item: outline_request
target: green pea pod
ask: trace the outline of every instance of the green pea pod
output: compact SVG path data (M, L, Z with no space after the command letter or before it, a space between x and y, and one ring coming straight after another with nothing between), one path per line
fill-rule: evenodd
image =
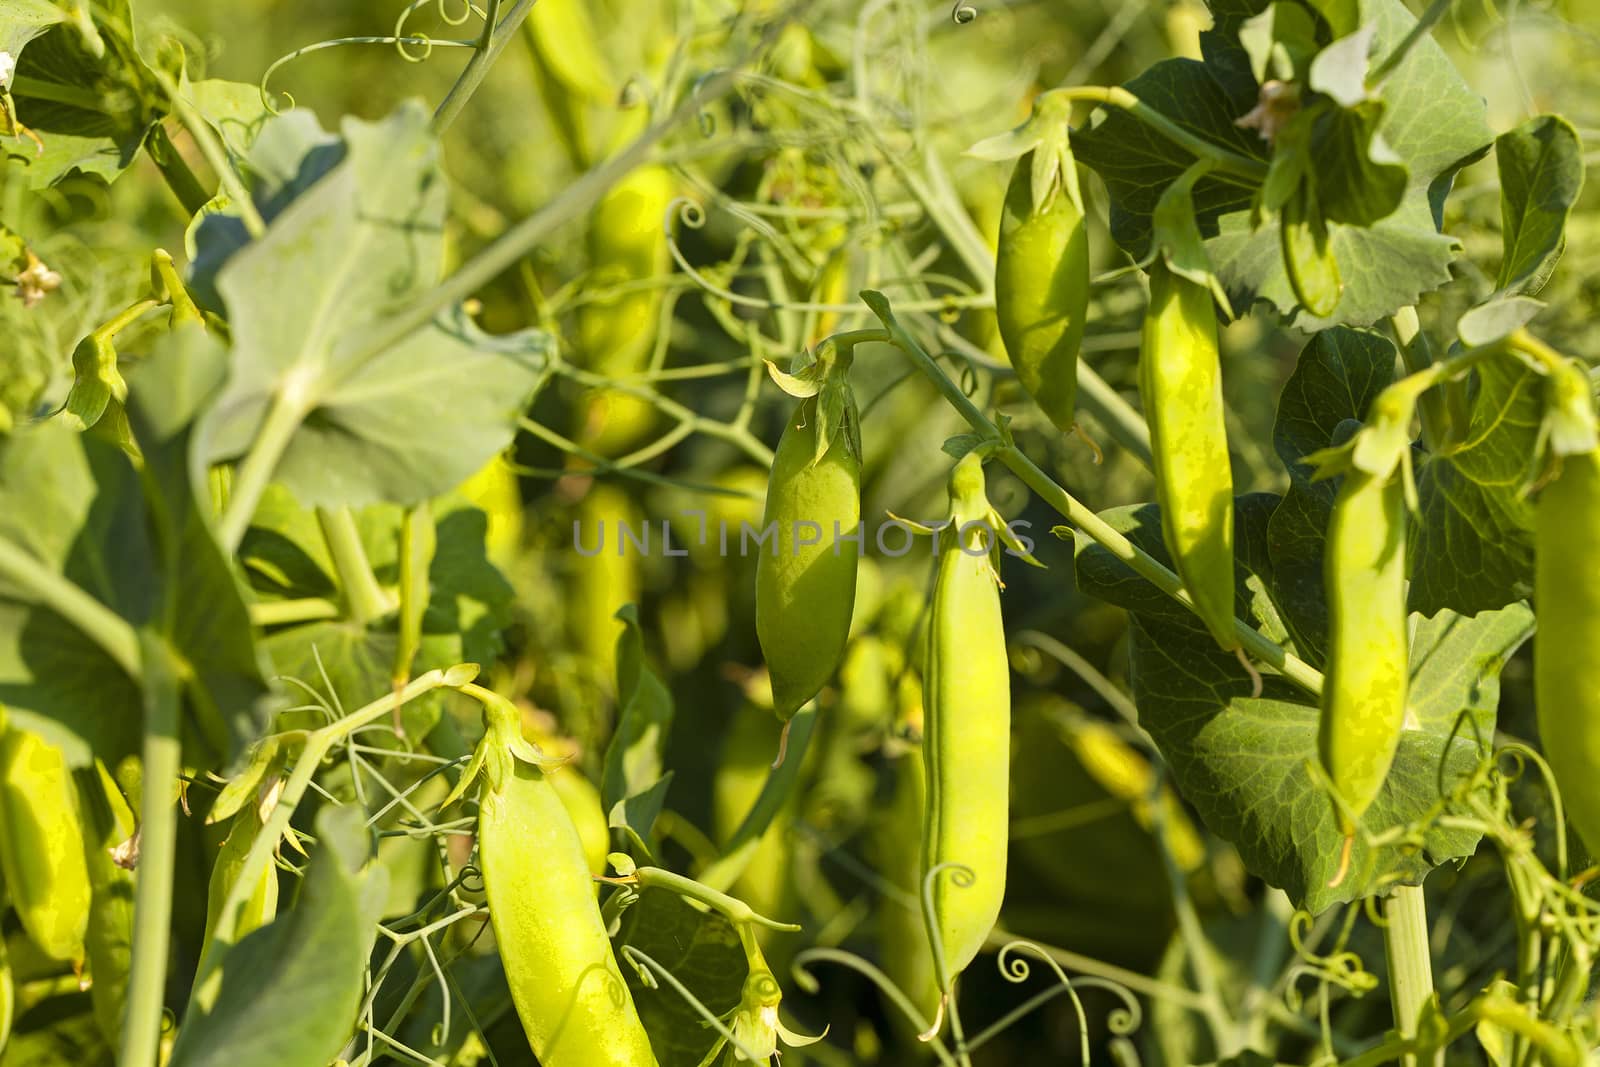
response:
M924 1026L932 1022L937 1014L940 990L921 905L921 878L920 835L927 802L925 761L919 747L894 760L895 776L894 790L876 838L878 862L883 877L903 893L901 900L886 896L881 902L878 927L884 972L923 1016Z
M980 457L970 452L957 463L950 479L951 523L941 534L926 653L924 758L927 790L922 859L923 879L945 863L964 868L939 870L933 886L931 922L943 951L940 985L945 992L979 951L997 919L1005 891L1007 853L1010 746L1010 675L994 557L999 552L998 521L987 499Z
M1089 289L1089 252L1084 212L1075 187L1057 189L1042 209L1036 209L1033 182L1035 152L1029 151L1015 164L1005 198L995 265L995 313L1005 349L1022 385L1058 429L1066 432L1074 426L1077 362L1086 320Z
M1543 749L1560 790L1566 813L1593 856L1600 853L1600 735L1600 568L1594 565L1593 552L1600 539L1600 454L1590 451L1564 456L1559 473L1541 491L1535 509L1535 604L1538 620L1534 657L1537 720Z
M757 570L756 603L757 634L771 677L774 711L785 722L822 689L843 657L852 619L860 541L842 539L861 535L859 446L855 438L853 405L843 384L827 385L814 397L801 400L782 435L770 474L761 531L768 541L761 547ZM829 392L835 388L844 393L842 411L830 416Z
M677 192L676 179L665 166L647 165L634 170L610 189L595 208L589 220L588 240L592 289L620 291L578 307L575 340L578 357L588 369L614 378L636 374L646 368L657 340L664 289L648 283L665 275L671 259L663 219ZM608 391L594 397L582 438L587 446L604 454L629 445L649 425L654 410L646 399L627 393Z
M1404 476L1375 474L1353 467L1346 471L1332 510L1325 549L1325 584L1331 614L1319 733L1319 757L1344 807L1339 812L1340 828L1347 838L1354 834L1354 824L1376 798L1386 778L1403 729L1407 693L1408 641L1405 583L1406 502Z
M15 1011L15 994L14 983L4 939L0 936L0 1054L3 1054L9 1039Z
M33 734L10 726L0 733L0 870L25 933L39 949L52 958L76 963L83 960L92 893L74 784L61 752Z
M214 934L227 901L262 825L256 805L250 804L236 815L212 868L208 886L208 902L204 941L198 973L206 974L205 958L212 949ZM268 862L239 913L234 935L235 941L272 921L276 915L279 892L278 871L275 863Z
M533 1050L543 1067L590 1067L601 1064L623 1067L655 1067L656 1059L616 961L599 910L582 843L555 787L543 771L519 761L495 789L486 784L479 803L478 846L492 925L516 1010Z
M1172 271L1159 258L1150 269L1150 305L1143 325L1138 381L1150 432L1165 543L1200 618L1224 650L1240 648L1234 613L1233 492L1221 387L1215 306L1209 288Z
M593 165L595 149L590 110L596 104L613 104L619 92L604 55L596 45L598 37L585 0L538 0L525 23L534 61L533 68L551 124L567 151L575 169L583 170Z
M117 858L135 833L136 825L132 810L108 770L97 760L95 767L75 774L85 830L86 864L92 888L92 901L86 933L86 948L94 1015L103 1035L113 1044L120 1038L131 962L135 890L135 871L120 864Z

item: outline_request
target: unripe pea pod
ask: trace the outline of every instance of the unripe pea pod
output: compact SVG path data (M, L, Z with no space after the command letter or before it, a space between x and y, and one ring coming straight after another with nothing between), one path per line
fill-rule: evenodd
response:
M534 61L533 68L551 124L567 150L575 169L586 169L593 164L595 146L589 111L596 104L613 104L618 91L607 62L595 43L598 37L584 0L541 0L528 15L526 25Z
M15 1009L15 989L8 956L3 938L0 938L0 1053L3 1053L8 1042L12 1026Z
M199 973L206 974L205 959L212 949L213 935L221 918L222 911L243 868L248 854L263 825L256 805L250 803L236 815L214 863L208 883L206 924ZM268 861L239 912L234 935L234 943L249 933L271 922L276 915L279 893L278 871L275 862Z
M1171 270L1159 257L1150 267L1150 303L1142 329L1138 381L1151 436L1156 485L1166 546L1202 621L1223 650L1239 649L1234 612L1233 492L1226 433L1218 354L1217 319L1210 288Z
M0 725L0 871L25 934L43 952L52 958L77 963L82 961L92 895L75 787L61 751L28 731Z
M543 1067L655 1067L656 1059L618 966L599 909L582 842L560 797L546 773L519 760L495 789L486 785L480 800L478 847L492 924L515 1007L533 1050Z
M958 461L950 478L951 522L941 534L926 650L924 755L927 793L922 856L922 879L932 876L930 932L942 948L941 990L948 993L955 979L977 954L997 920L1004 896L1007 863L1010 750L1010 675L996 566L1004 524L988 503L980 457L973 451Z
M1057 178L1061 185L1041 208L1037 207L1034 185L1035 153L1030 151L1016 162L1006 193L995 264L995 312L1000 333L1019 382L1061 432L1073 429L1077 365L1087 313L1089 289L1089 250L1082 203L1075 179L1068 173Z
M881 901L878 922L883 972L907 997L928 1024L937 1014L941 992L922 911L920 839L927 802L925 761L919 744L894 761L895 782L891 798L877 837L877 856L882 876L904 894L902 900L886 897Z
M591 214L587 241L594 289L638 286L582 305L577 309L575 344L581 363L592 371L615 378L644 371L656 343L664 290L648 283L665 275L671 259L663 219L677 192L676 180L667 168L649 164L630 173L607 192ZM641 397L613 390L594 396L583 436L584 444L603 453L627 446L650 423L654 408Z
M1558 784L1565 812L1592 855L1600 853L1600 782L1594 770L1600 763L1600 572L1591 559L1600 534L1600 454L1594 449L1595 417L1587 375L1580 366L1568 363L1551 372L1555 404L1576 417L1579 451L1562 454L1563 442L1556 442L1559 470L1542 489L1535 505L1535 575L1534 600L1538 622L1534 653L1536 710L1542 749Z
M852 620L860 542L843 538L861 534L860 490L861 478L860 448L854 403L843 375L850 362L848 349L815 365L814 377L788 377L787 389L815 389L799 403L780 439L769 478L761 531L772 547L761 546L757 568L756 601L757 635L770 673L775 714L785 722L820 691L843 658Z
M109 771L97 760L94 767L75 774L85 829L86 863L92 887L92 903L85 937L92 1003L97 1024L109 1042L120 1039L131 963L136 878L130 864L136 857L128 848L137 826L132 810Z
M1330 618L1318 742L1321 761L1341 802L1338 823L1347 840L1354 835L1355 825L1380 792L1397 749L1404 722L1408 680L1408 636L1405 592L1406 498L1403 477L1348 469L1336 497L1327 533L1324 567Z
M549 768L546 773L578 833L591 875L599 876L607 873L610 848L610 830L600 791L574 762ZM579 754L575 743L552 732L542 724L524 727L524 735L549 756L573 759Z

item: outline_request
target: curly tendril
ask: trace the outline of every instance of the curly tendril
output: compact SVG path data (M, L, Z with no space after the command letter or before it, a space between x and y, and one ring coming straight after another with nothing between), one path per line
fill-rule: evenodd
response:
M401 55L409 62L420 62L428 58L435 46L466 48L477 48L477 40L434 39L424 35L401 36L387 35L383 36L357 36L326 40L296 49L280 57L267 67L258 84L263 106L269 113L276 115L286 108L293 109L296 100L288 90L277 91L283 105L276 101L268 83L279 68L294 60L315 52L343 46L379 44L396 46ZM405 51L404 45L418 45L422 49L419 54L413 55Z
M956 0L950 12L951 21L957 25L967 25L976 19L978 12L975 6L962 0Z
M789 966L797 988L809 995L814 995L821 989L820 982L810 968L814 962L826 962L843 966L863 976L883 994L919 1032L925 1032L931 1023L912 1003L903 991L878 968L866 959L840 949L813 947L798 952ZM955 1067L956 1062L936 1032L926 1040L926 1047L933 1051L944 1067Z

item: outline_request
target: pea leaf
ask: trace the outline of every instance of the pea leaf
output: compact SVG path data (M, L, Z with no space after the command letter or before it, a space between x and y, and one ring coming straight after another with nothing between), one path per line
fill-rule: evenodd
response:
M1195 204L1213 263L1237 309L1261 299L1305 329L1315 330L1342 323L1370 323L1447 281L1457 242L1439 232L1443 200L1458 170L1484 151L1490 139L1483 101L1468 88L1435 43L1423 39L1382 83L1375 99L1342 109L1326 98L1310 144L1323 212L1331 227L1328 242L1345 289L1330 315L1318 316L1302 309L1283 266L1277 220L1271 218L1253 230L1251 207L1257 187L1245 178L1213 176L1195 186ZM1261 5L1213 4L1217 27L1202 36L1203 63L1181 59L1161 61L1125 85L1149 106L1197 136L1239 154L1265 161L1266 143L1232 123L1255 105L1259 88L1238 34ZM1144 257L1150 236L1151 214L1164 188L1194 160L1187 150L1125 114L1107 109L1073 137L1077 158L1101 174L1112 197L1112 235L1136 260ZM1375 26L1374 56L1383 56L1416 22L1399 0L1354 0L1332 16L1330 5L1318 7L1337 38L1347 36L1359 26Z
M642 951L684 983L705 1006L720 1016L731 1012L738 1006L748 966L735 929L720 914L698 911L676 894L665 889L646 889L622 915L619 942ZM696 1067L720 1035L706 1025L698 1012L670 987L646 988L634 967L619 960L624 975L661 1067Z
M46 0L0 0L0 52L5 52L14 60L18 58L24 48L30 41L65 19L65 12Z
M1500 180L1503 256L1497 280L1499 294L1536 294L1548 280L1563 252L1566 222L1582 188L1584 171L1578 134L1566 120L1557 115L1541 115L1496 138L1495 151Z
M603 800L613 826L631 831L642 844L651 841L654 819L659 813L668 776L663 775L663 756L674 713L671 693L644 660L643 640L635 604L621 606L614 616L625 626L616 643L619 715L617 727L606 752L602 781ZM628 804L637 798L646 798L647 803Z
M171 1067L316 1067L334 1060L354 1029L368 961L387 890L388 868L375 864L363 871L370 849L364 813L356 806L333 806L320 811L316 823L318 847L295 905L227 950L220 963L221 977L215 1001L206 1007L192 1003L172 1052Z
M253 193L274 212L265 236L241 247L225 213L207 218L195 235L202 278L214 268L217 293L226 306L234 340L234 361L226 392L207 424L209 459L235 459L247 451L276 399L289 393L294 430L274 475L308 506L361 505L381 501L410 505L458 486L510 442L522 409L547 379L550 337L535 329L501 338L485 334L457 307L385 351L366 356L361 346L373 327L440 279L445 188L427 112L414 100L376 124L346 118L336 144L306 114L292 112L264 126L251 152L271 167Z
M76 26L59 23L32 42L20 56L12 88L17 120L40 136L44 150L37 152L33 143L25 138L0 141L3 158L26 175L28 186L36 189L52 185L74 170L112 181L131 165L151 128L165 112L164 97L139 52L129 0L113 0L103 5L94 25L104 46L104 55L95 55Z
M60 418L17 432L0 449L0 538L35 562L44 581L70 597L88 596L133 627L150 629L183 655L195 674L188 691L185 743L195 766L231 758L260 733L266 719L264 675L239 587L195 492L207 483L190 450L193 421L217 393L226 362L220 345L197 327L158 338L145 361L128 373L130 421L145 459L142 475L118 448L96 436L79 434ZM110 763L138 749L142 712L135 666L6 580L0 578L0 698L19 722L49 737L78 766L97 754Z
M1077 576L1081 590L1133 610L1131 650L1134 693L1142 724L1159 746L1180 791L1212 831L1235 844L1249 869L1313 913L1373 893L1382 875L1415 884L1438 862L1473 853L1478 834L1434 827L1416 854L1389 847L1374 856L1358 838L1347 877L1336 888L1327 885L1338 869L1341 840L1332 803L1306 769L1316 759L1319 710L1307 695L1278 677L1267 677L1261 697L1251 698L1251 682L1232 655L1219 651L1193 616L1157 592L1096 542L1078 537ZM1412 651L1412 690L1399 752L1382 791L1363 821L1374 832L1420 818L1437 799L1441 764L1446 788L1479 760L1475 739L1493 736L1500 667L1532 631L1532 613L1521 605L1467 619L1447 612L1417 621ZM1145 505L1106 512L1101 516L1157 558L1165 558L1157 507ZM1266 522L1263 509L1241 510L1239 526ZM1457 718L1465 711L1467 726L1457 731ZM1242 530L1235 540L1261 539Z

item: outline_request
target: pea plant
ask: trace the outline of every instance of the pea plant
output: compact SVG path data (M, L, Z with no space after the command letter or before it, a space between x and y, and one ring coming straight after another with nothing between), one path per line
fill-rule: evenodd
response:
M1113 5L711 0L421 0L399 5L0 0L0 259L8 265L0 385L0 1064L144 1067L825 1064L1584 1065L1600 1047L1600 903L1590 890L1600 849L1600 459L1583 131L1597 38L1576 3L1241 0Z

